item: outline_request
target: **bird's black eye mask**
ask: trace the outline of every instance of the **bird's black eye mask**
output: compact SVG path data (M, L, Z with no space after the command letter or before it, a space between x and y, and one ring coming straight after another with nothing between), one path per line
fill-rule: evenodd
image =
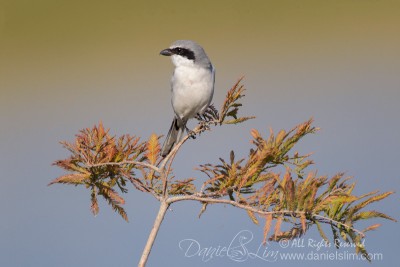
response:
M175 47L177 48L172 48L171 50L173 53L174 54L182 56L190 60L195 60L195 56L193 51L185 48L179 47Z

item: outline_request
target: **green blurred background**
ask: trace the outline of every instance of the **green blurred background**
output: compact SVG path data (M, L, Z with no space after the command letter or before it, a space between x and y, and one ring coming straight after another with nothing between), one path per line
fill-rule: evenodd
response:
M398 161L400 123L400 1L359 0L331 1L130 1L0 0L0 212L0 266L133 266L138 260L157 210L157 203L149 197L132 189L126 196L126 208L131 223L125 223L102 202L99 215L95 219L89 212L89 194L85 189L58 185L47 188L46 183L64 172L51 166L52 161L68 156L57 142L63 140L72 141L79 129L92 126L101 120L115 134L131 133L147 138L151 133L166 134L173 115L170 103L169 81L173 68L168 58L159 56L159 52L177 39L193 39L204 47L217 70L214 104L219 107L227 89L243 74L247 93L242 110L242 115L256 115L257 119L240 125L214 129L184 147L176 162L176 177L203 177L192 169L197 165L206 162L215 163L220 156L226 158L232 148L240 156L245 156L249 148L249 130L254 127L267 134L268 127L288 129L310 117L315 117L315 125L323 128L318 134L305 139L298 149L304 152L314 152L315 165L309 170L318 169L319 174L332 175L341 170L356 178L358 194L377 189L384 191L399 189ZM210 207L199 221L196 216L201 206L195 203L179 203L166 217L149 262L149 266L230 266L235 262L225 257L203 263L200 257L186 257L178 245L181 239L194 238L206 246L227 246L237 232L245 228L255 233L254 245L262 242L262 227L254 226L244 213L228 207ZM399 235L395 223L376 220L370 223L382 222L384 226L368 235L366 242L369 252L383 253L383 260L373 262L375 266L395 266ZM399 219L399 196L395 195L374 207ZM328 265L364 266L364 261L307 261L310 266ZM263 260L250 259L237 265L266 266ZM280 261L272 264L279 266L291 265L291 261ZM314 231L309 236L318 239Z

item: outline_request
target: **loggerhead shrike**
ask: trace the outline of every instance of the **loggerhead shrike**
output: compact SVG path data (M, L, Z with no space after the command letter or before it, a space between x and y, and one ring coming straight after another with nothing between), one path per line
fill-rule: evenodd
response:
M166 56L170 56L175 67L171 80L172 94L171 102L175 115L167 136L162 147L161 154L164 158L168 154L176 143L180 140L185 129L187 130L186 124L189 119L202 114L209 106L212 99L214 90L215 72L214 68L202 47L193 41L189 40L177 40L170 47L161 51L160 54Z

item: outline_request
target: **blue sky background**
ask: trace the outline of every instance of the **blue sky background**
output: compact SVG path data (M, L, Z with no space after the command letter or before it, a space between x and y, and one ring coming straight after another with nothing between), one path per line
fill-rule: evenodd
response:
M48 188L46 183L64 173L50 164L68 155L57 142L63 140L72 141L79 130L102 121L116 135L130 133L147 138L151 133L164 134L168 129L173 115L170 103L169 79L173 68L169 59L159 56L159 52L177 39L193 39L203 45L217 70L214 104L220 107L226 91L243 75L247 91L241 111L243 115L257 115L256 119L237 126L218 127L184 146L175 163L175 176L206 178L193 167L206 162L215 163L219 157L227 158L232 148L240 158L248 154L251 127L267 135L270 126L276 131L289 128L313 116L321 131L304 139L297 149L303 152L314 152L315 165L308 170L318 169L318 174L331 176L343 170L357 182L356 193L360 194L375 190L386 191L400 189L398 172L400 95L400 3L396 1L207 1L200 2L98 1L2 0L0 4L0 212L0 266L133 266L137 264L158 209L157 201L133 189L124 197L130 222L126 223L101 201L99 216L93 217L90 212L89 193L85 188L57 185ZM245 212L224 206L210 206L201 219L196 218L201 206L195 202L174 204L165 218L150 258L148 266L264 266L273 264L255 259L237 263L226 257L216 258L204 263L200 257L186 257L178 245L181 240L190 238L198 241L204 248L227 246L240 230L249 230L255 235L250 248L257 247L262 240L262 228L251 223ZM372 223L382 223L382 227L367 235L366 246L370 253L382 253L384 260L372 262L372 266L394 266L397 262L399 233L397 223L375 219ZM372 207L399 219L399 198L396 194ZM296 262L313 266L364 266L366 262L351 260L335 260ZM286 249L271 243L271 249L283 252L316 252L311 247ZM288 266L295 262L287 260L279 260L273 266ZM314 228L305 238L320 240ZM354 253L354 249L342 249L337 252ZM361 229L370 224L361 224Z

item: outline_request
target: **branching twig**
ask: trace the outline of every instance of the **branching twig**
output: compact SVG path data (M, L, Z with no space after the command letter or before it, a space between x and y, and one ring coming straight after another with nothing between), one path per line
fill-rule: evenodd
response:
M122 161L120 162L109 162L94 164L87 163L86 166L89 168L93 167L108 166L116 165L117 166L126 165L128 164L137 165L149 168L159 173L161 173L161 169L151 164L145 163L146 162L130 161Z
M163 194L164 198L168 198L167 186L168 188L168 177L170 173L172 164L174 160L177 153L181 147L193 134L197 134L203 131L204 125L204 123L198 125L192 130L190 134L185 135L173 148L167 156L161 161L159 169L161 173L164 173L161 178L163 182ZM209 122L204 122L208 125L215 124L216 121L207 121ZM168 163L167 171L165 171L165 168Z
M185 195L183 196L177 196L171 197L167 199L167 203L171 204L175 202L183 201L187 200L198 201L202 203L217 204L215 203L223 204L227 204L239 208L246 210L262 215L276 215L274 214L291 215L289 216L297 215L298 218L302 215L308 215L314 218L320 218L324 220L317 220L323 223L331 223L337 226L340 225L352 230L364 237L366 235L360 231L355 228L338 221L334 220L330 218L315 214L303 211L280 210L276 211L263 211L250 206L242 204L238 202L226 199L211 198L211 197L196 195Z

